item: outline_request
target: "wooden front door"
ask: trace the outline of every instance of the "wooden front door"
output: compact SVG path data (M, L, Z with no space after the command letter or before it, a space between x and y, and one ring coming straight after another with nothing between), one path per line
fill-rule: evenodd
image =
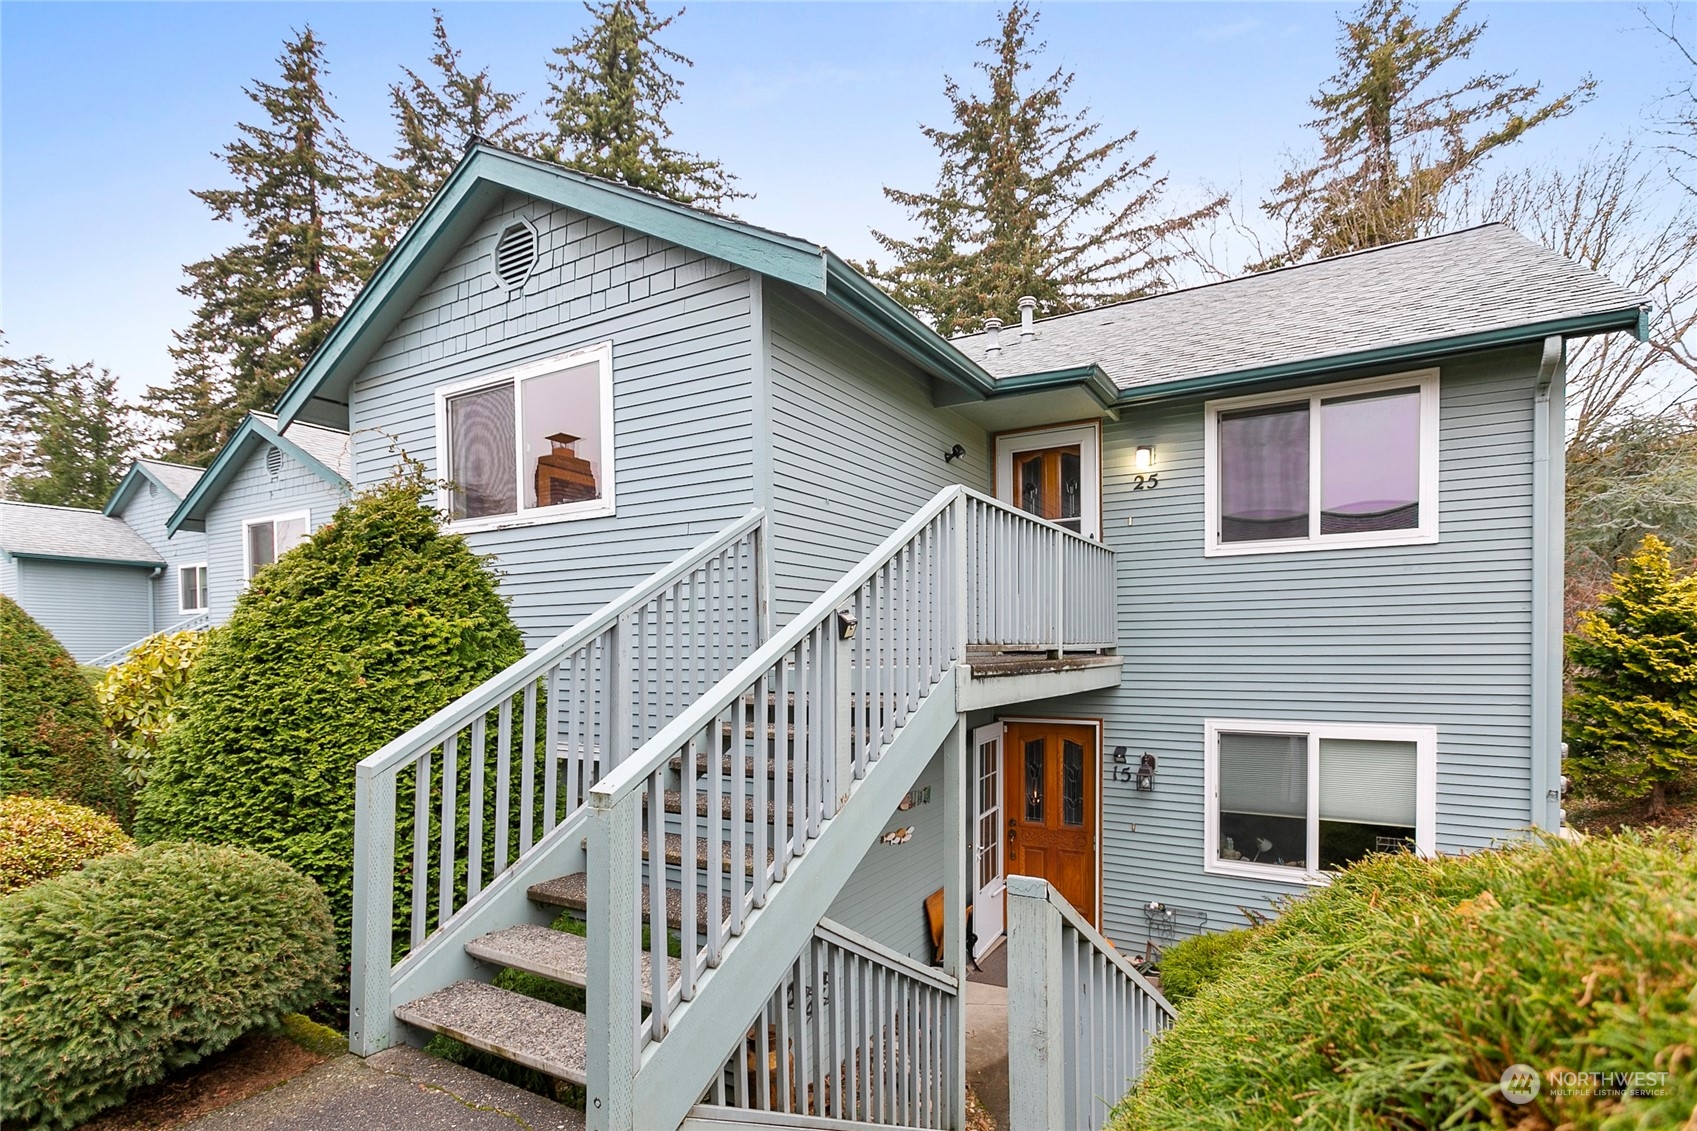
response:
M1096 923L1097 885L1096 852L1097 831L1098 735L1095 725L1052 722L1007 723L1005 735L1005 812L1007 821L1006 864L1008 873L1044 878L1088 920Z
M1017 505L1030 514L1053 521L1076 532L1081 532L1083 491L1081 447L1075 444L1068 446L1018 452L1012 457Z

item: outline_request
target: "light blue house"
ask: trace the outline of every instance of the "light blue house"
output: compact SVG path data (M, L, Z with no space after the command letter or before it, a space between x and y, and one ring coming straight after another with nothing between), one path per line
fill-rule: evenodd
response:
M1184 932L1233 926L1369 851L1466 852L1557 824L1563 385L1568 339L1644 329L1641 299L1495 225L1086 312L1036 319L946 341L820 246L477 145L279 402L280 431L256 420L176 512L173 528L207 530L219 612L217 504L303 425L348 433L353 488L383 479L401 448L441 480L449 527L501 561L504 589L534 651L515 668L368 758L360 769L352 1045L362 1053L439 1030L587 1087L591 1127L960 1125L967 903L979 954L1008 938L1016 1124L1097 1126L1170 1011L1127 961ZM587 986L586 1015L519 998L485 984L504 965ZM682 955L636 954L641 923L667 918ZM540 930L562 904L589 919L589 940ZM431 807L431 772L478 796ZM418 798L411 835L395 843L394 813Z
M153 606L149 632L171 630L189 622L198 623L207 615L207 540L199 534L170 535L167 519L203 476L203 469L151 459L138 459L117 486L103 513L124 523L143 537L165 563L165 572L155 579L152 589Z

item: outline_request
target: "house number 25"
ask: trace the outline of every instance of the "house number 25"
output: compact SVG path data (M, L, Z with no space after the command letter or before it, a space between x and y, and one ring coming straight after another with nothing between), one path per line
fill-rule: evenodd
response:
M1133 477L1132 486L1132 491L1153 490L1159 485L1158 473L1150 473L1148 474L1138 474Z

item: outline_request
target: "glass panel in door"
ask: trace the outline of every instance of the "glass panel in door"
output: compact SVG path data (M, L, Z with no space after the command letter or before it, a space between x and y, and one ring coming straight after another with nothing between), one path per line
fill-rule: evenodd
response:
M1002 822L1002 768L1003 726L997 724L977 730L974 735L978 787L975 798L975 819L973 893L974 958L981 957L1004 931L1005 864Z

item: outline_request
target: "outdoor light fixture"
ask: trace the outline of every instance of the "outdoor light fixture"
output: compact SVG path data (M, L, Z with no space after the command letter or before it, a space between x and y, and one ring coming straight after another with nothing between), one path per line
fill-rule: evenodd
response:
M838 611L839 639L846 641L854 638L857 624L857 619L853 613L846 610Z
M1141 757L1136 774L1135 783L1136 790L1140 792L1152 792L1157 759L1151 753L1145 752Z
M963 445L959 443L955 443L950 451L946 452L944 456L945 462L949 463L961 458L966 454L966 450Z
M1135 468L1140 471L1146 471L1154 467L1155 455L1155 448L1151 445L1138 445L1135 450Z

